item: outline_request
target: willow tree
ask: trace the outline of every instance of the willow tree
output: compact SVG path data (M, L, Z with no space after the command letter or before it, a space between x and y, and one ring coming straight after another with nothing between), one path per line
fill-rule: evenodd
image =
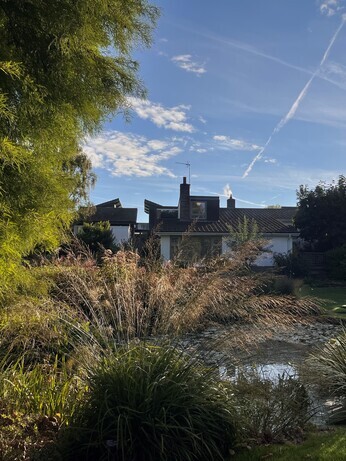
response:
M135 47L150 45L152 31L158 16L158 9L144 0L0 0L0 285L4 285L16 276L21 258L28 253L37 245L50 249L59 243L64 228L69 224L76 201L85 194L85 189L90 182L90 165L80 151L80 146L85 136L94 134L109 115L126 110L126 97L131 96L144 97L145 91L138 77L138 64L131 56Z

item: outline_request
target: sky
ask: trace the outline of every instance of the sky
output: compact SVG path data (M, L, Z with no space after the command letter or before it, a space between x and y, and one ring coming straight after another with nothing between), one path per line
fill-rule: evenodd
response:
M138 221L149 221L144 211L144 198L165 205L177 205L182 177L189 175L189 169L185 164L190 163L192 195L219 195L223 207L231 190L237 207L264 207L272 205L292 206L296 204L296 191L302 183L312 188L320 181L330 182L346 171L346 0L179 0L152 1L162 10L151 48L138 50L133 55L140 64L139 75L149 93L146 100L130 98L131 119L128 123L121 114L110 119L95 137L87 139L84 150L91 159L98 179L90 197L95 204L120 197L123 207L138 207Z

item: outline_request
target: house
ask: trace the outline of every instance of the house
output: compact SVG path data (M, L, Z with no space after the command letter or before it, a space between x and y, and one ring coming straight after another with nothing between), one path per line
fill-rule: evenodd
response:
M274 253L288 254L292 249L294 240L298 238L299 233L293 225L293 219L297 207L280 207L260 209L256 208L237 208L232 194L228 199L226 208L220 207L220 200L218 196L198 196L190 195L190 186L184 177L183 182L180 186L180 194L178 206L166 206L145 200L145 210L149 215L149 228L160 237L161 254L164 260L171 260L176 254L183 236L188 232L190 250L194 252L194 257L198 259L215 254L223 254L229 251L228 243L230 236L230 228L236 230L239 222L246 217L249 221L254 220L257 224L259 233L268 241L267 250L256 261L257 266L274 266Z
M109 221L111 229L116 244L126 243L133 237L137 219L137 208L123 208L119 199L116 199L99 204L91 208L87 214L86 218L81 219L74 224L74 228L73 230L76 235L81 228L84 222L93 223L104 221Z

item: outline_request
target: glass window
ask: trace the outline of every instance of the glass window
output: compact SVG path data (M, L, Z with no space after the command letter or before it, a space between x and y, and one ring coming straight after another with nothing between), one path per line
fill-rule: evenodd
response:
M207 203L204 201L192 201L191 204L191 218L194 219L207 219Z

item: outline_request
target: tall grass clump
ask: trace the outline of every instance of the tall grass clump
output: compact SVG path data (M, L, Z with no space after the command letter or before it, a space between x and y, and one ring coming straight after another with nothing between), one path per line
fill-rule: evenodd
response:
M246 441L252 441L258 443L281 443L288 440L300 440L307 423L313 415L313 411L310 398L305 387L298 378L287 373L278 374L275 379L267 376L259 370L242 368L238 372L233 387L234 399L236 404L238 423L242 427L241 434Z
M231 259L217 258L197 266L182 267L174 261L165 263L156 260L152 263L146 259L141 259L135 252L127 251L105 254L101 265L97 265L92 259L72 256L63 261L59 260L55 262L57 269L51 295L52 299L66 304L87 318L92 324L111 329L115 337L121 342L136 338L164 335L171 335L203 329L209 322L228 323L239 322L259 325L263 331L279 325L290 325L301 319L319 312L316 304L307 299L299 300L293 296L269 293L263 288L266 284L267 274L253 272L247 263L259 252L254 242L248 242L234 252Z
M309 357L307 362L311 373L312 380L318 385L320 391L324 396L328 395L336 398L336 404L332 409L330 413L330 421L333 423L346 423L346 331L345 328L342 334L326 343L323 347L320 348Z
M0 372L0 457L2 461L47 459L47 448L51 446L51 455L48 459L59 459L55 446L61 427L69 424L78 403L86 391L85 383L71 367L58 356L53 364L36 364L32 366L28 365L23 358L15 363L2 364ZM40 454L43 449L46 455L41 458Z
M88 383L89 390L76 412L70 427L65 430L64 439L63 459L69 460L98 461L112 459L120 461L138 460L143 461L192 461L223 460L235 443L235 427L230 388L219 380L212 370L205 369L173 348L144 345L137 345L118 351L116 355L106 357L99 363L91 368Z

